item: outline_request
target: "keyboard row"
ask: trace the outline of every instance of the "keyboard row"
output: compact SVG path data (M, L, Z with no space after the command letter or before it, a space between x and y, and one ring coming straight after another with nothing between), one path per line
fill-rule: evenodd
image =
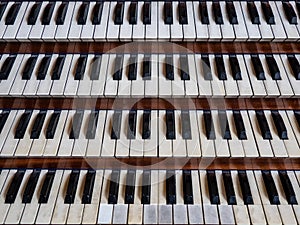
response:
M98 55L90 54L4 54L0 60L0 95L4 97L11 96L15 97L26 96L31 97L35 96L74 97L205 97L296 97L300 96L299 82L300 78L300 55L270 54L192 54L102 54Z
M300 217L300 207L298 203L300 196L300 171L269 171L215 170L96 170L41 170L37 169L31 170L20 169L18 170L3 170L0 175L0 223L5 224L82 224L209 224L298 224Z
M298 1L202 1L160 1L154 2L148 1L142 2L118 1L66 2L39 2L29 1L9 2L3 1L0 5L0 39L7 41L125 41L143 40L188 41L286 41L296 41L300 39L300 26L298 22L300 15L300 5Z
M247 111L215 110L189 110L107 110L93 111L87 110L65 110L59 111L47 110L2 110L0 116L0 156L5 157L28 156L61 156L68 157L73 156L102 157L238 157L300 157L300 111L285 111L251 110Z

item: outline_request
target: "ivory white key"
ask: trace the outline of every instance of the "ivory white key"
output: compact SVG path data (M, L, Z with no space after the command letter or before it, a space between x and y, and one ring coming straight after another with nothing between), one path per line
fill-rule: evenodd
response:
M184 24L182 25L183 31L183 35L184 39L182 40L187 41L193 41L197 38L196 33L196 28L195 24L194 15L193 3L192 1L188 1L186 2L187 16L188 20L188 24Z
M299 171L287 171L288 175L288 176L290 179L292 185L294 189L297 201L298 202L300 198L300 189L299 184L297 180L297 173L299 178ZM300 206L298 205L293 205L294 213L297 220L298 222L300 219Z
M165 79L164 77L160 78L159 71L157 70L162 69L163 64L159 64L159 55L155 54L151 54L150 56L151 62L150 60L151 72L151 79L149 80L145 80L144 86L145 90L145 97L154 96L158 96L158 92L159 92L158 86L160 81L160 79ZM151 5L156 4L156 2L152 2Z
M299 146L300 144L300 138L298 134L299 134L299 131L300 129L298 125L293 111L289 110L287 111L286 112L286 113L288 117L290 124L294 133L298 143Z
M32 2L34 1L28 3L27 9L24 13L24 17L20 23L18 29L15 30L16 33L17 31L15 38L20 41L28 41L28 39L30 32L32 28L32 25L29 25L28 22L30 11L32 7L36 2Z
M136 185L134 195L134 204L129 204L128 209L128 224L142 224L143 218L143 206L141 203L141 197L140 199L141 194L139 194L143 191L141 191L142 187L142 179L143 171L141 170L136 170Z
M268 24L264 18L263 13L262 7L260 3L254 2L254 3L256 6L260 20L260 24L257 25L260 31L261 35L261 40L259 41L272 41L274 39L274 35L272 31L271 25Z
M194 54L195 60L196 69L197 73L197 77L199 90L199 97L213 96L212 95L211 81L207 80L205 80L204 76L202 60L201 59L201 55L199 54Z
M172 144L172 140L166 138L166 112L163 110L159 110L158 113L160 119L158 122L158 140L159 146L158 144L159 149L158 154L159 157L171 157L173 154Z
M212 97L224 97L226 92L225 91L224 82L218 78L217 74L217 70L216 63L214 59L214 55L209 55L209 57L211 68L211 72L213 80L211 81L212 93L213 93Z
M123 26L121 25L116 25L114 22L115 9L117 4L117 2L113 1L110 4L109 15L107 24L107 28L106 39L112 41L119 41L119 34L120 26ZM125 14L125 9L124 11L124 16ZM124 23L124 19L123 17L123 21Z
M144 40L145 36L146 26L148 25L144 25L143 22L143 2L139 2L138 0L137 5L137 24L132 25L132 40L136 40L139 41ZM152 11L151 13L153 13ZM153 5L153 2L152 3Z
M72 156L85 156L88 143L88 138L87 140L86 135L88 127L89 119L91 112L92 111L85 110L83 116L81 128L79 134L79 138L74 140L74 144L72 152Z
M70 25L69 29L68 36L69 41L80 41L80 38L83 25L78 24L77 16L81 6L82 2L77 1L76 3L75 1L75 5L72 18L70 21Z
M295 9L297 9L296 2L294 1L289 1L289 2L292 6L298 18L299 18L299 14L298 10ZM299 21L297 25L296 23L296 27L299 34L300 36L300 26ZM280 10L280 7L277 8ZM286 18L285 16L284 20Z
M190 70L185 72L189 72L190 80L186 80L184 81L185 91L185 96L189 98L192 97L197 97L199 94L198 89L198 85L196 69L195 64L195 59L193 54L189 54L187 55L188 63L188 70Z
M145 25L145 40L148 41L148 40L151 41L156 40L158 37L158 24L162 22L160 21L162 18L160 8L159 9L160 5L159 6L158 2L151 1L151 24L149 24Z
M79 83L79 80L75 80L75 76L76 70L78 64L78 60L81 56L78 54L74 54L71 61L69 65L70 65L70 70L69 68L68 74L66 78L66 82L64 90L64 96L69 97L75 96L77 92Z
M119 38L120 41L131 41L132 35L132 33L133 25L129 24L128 16L127 16L129 13L129 7L131 3L132 2L124 2L124 14L123 23L124 24L120 25ZM114 26L116 26L115 24Z
M97 70L96 70L99 76L97 80L93 80L92 82L91 91L90 95L93 97L100 97L104 96L104 91L106 80L107 68L109 57L109 55L105 54L97 57L100 57L92 63L94 64L98 64L97 66L95 65L91 65L91 67L95 66L96 67L100 66L99 73L97 68Z
M115 66L116 56L118 55L112 54L110 56L109 54L108 65L106 75L106 80L105 85L104 96L108 97L112 97L117 95L118 89L118 82L117 80L113 80L113 74L118 71L115 71ZM121 68L124 70L124 67ZM100 65L103 65L103 61L102 64ZM124 80L123 78L122 80ZM123 60L124 62L124 59Z
M166 59L165 55L159 54L158 57L158 64L159 62L158 69L158 77L159 75L158 86L159 96L162 97L170 97L172 94L172 82L166 78L166 71L165 67Z
M166 41L168 41L171 37L171 26L173 25L165 24L164 17L164 2L160 1L157 2L158 16L158 34L159 40ZM175 22L174 19L174 15L173 16L173 23ZM171 4L174 5L174 3ZM151 4L152 6L152 3ZM151 12L152 14L152 11ZM173 13L174 14L174 11Z
M208 16L209 20L208 29L209 37L209 41L220 41L222 38L222 31L220 25L216 24L216 23L213 16L213 9L212 2L206 2L207 6Z
M6 18L8 14L8 12L11 10L9 10L11 7L15 2L7 2L6 10L4 12L2 16L2 19L0 21L0 36L3 41L3 36L8 26L12 26L10 25L6 25L5 23L5 19L3 18Z
M125 170L121 170L120 173L119 185L118 194L117 204L113 204L113 218L112 220L113 224L127 224L128 218L128 212L129 204L124 204L125 202L125 193L126 181L127 171Z
M202 24L201 19L201 17L199 7L199 2L197 1L192 1L194 14L194 18L196 30L196 35L197 37L196 41L207 41L209 37L208 25L204 24Z
M134 79L131 83L131 96L137 97L140 98L144 97L144 93L145 89L144 87L145 85L145 81L144 81L142 76L143 70L142 65L143 67L143 56L142 54L138 54L137 57L136 65L137 67L137 76L135 81ZM134 24L133 26L135 26ZM152 63L151 61L150 63Z
M151 129L151 134L149 139L144 139L143 151L144 157L155 156L153 157L158 156L158 149L159 145L158 138L159 140L158 133L158 123L163 122L161 118L159 116L158 111L154 110L152 110L151 113L151 119L150 123Z
M103 182L102 186L100 203L98 215L98 224L110 224L112 223L113 209L113 204L108 204L109 186L110 177L111 173L111 170L105 170L104 173Z
M245 155L242 140L239 140L237 134L236 127L234 121L233 112L230 110L226 111L226 113L227 115L229 128L231 132L231 140L228 140L229 152L230 150L231 157L244 157ZM251 130L246 130L249 132L251 132Z
M113 116L114 112L113 110L108 110L106 116L104 133L103 134L103 138L101 154L102 157L112 157L115 155L115 151L116 141L113 139L111 139L111 132L113 120Z
M103 7L101 19L100 24L96 25L95 24L94 35L93 37L95 41L105 41L106 36L106 32L108 24L111 25L112 25L110 21L108 22L109 18L110 19L109 15L110 9L110 2L106 1L104 2L103 3Z
M93 37L95 28L95 25L92 24L92 16L94 8L96 4L96 2L89 2L89 9L87 18L86 23L85 25L82 25L81 33L80 38L83 41L93 41ZM102 12L103 14L103 11Z
M143 114L142 110L138 110L137 112L136 121L136 134L135 139L131 139L130 141L129 150L129 156L134 157L143 156L143 148L144 142L142 138L142 121ZM155 132L154 130L153 134ZM152 130L152 127L151 128Z
M91 92L93 80L91 80L92 72L92 68L94 65L94 63L98 63L99 62L95 62L95 56L90 54L88 55L87 56L87 60L85 70L83 77L83 79L79 81L77 92L77 96L89 97L91 94ZM101 62L100 57L99 61Z
M129 119L129 111L127 110L122 110L121 128L120 131L120 137L116 142L115 156L118 157L124 157L129 156L129 153L130 141L127 137L127 132L129 124L128 117ZM103 147L105 148L106 146L104 145Z
M184 82L181 78L180 70L180 57L182 56L175 54L177 55L173 55L173 59L174 75L174 79L175 80L171 81L172 87L172 95L174 98L179 97L183 97L185 93L185 87Z
M187 224L188 222L187 205L184 204L183 193L183 177L182 170L177 170L175 171L176 181L176 204L173 205L173 212L174 224Z
M179 12L177 2L172 2L173 20L173 24L170 25L170 39L174 40L175 41L182 41L184 37L183 30L183 25L179 24Z
M15 118L17 114L17 110L11 110L8 117L6 122L4 126L0 135L0 149L1 149L0 153L1 153L0 155L2 155L3 147L5 144L7 138L11 131L13 131L14 123L18 122L15 119ZM5 151L9 150L8 148L7 150L3 150Z
M246 41L250 38L249 37L247 30L246 24L244 20L242 9L239 1L234 1L233 4L235 8L238 20L238 24L232 24L236 38L236 40L241 41Z
M54 8L52 18L51 16L50 23L47 25L45 25L42 35L42 40L47 41L55 41L55 37L56 31L58 26L60 26L60 25L56 25L56 13L54 12L57 12L59 8L62 3L61 1L57 1ZM66 20L65 21L66 23Z
M194 204L190 205L187 206L188 210L188 215L189 223L192 224L203 224L203 216L202 207L201 190L199 180L199 174L197 170L192 170L191 172L193 188L193 196Z
M237 59L239 63L240 68L242 77L242 80L238 80L236 81L237 83L240 95L240 97L251 97L254 95L252 91L251 83L249 77L247 69L243 56L243 55L238 54L240 55L237 55Z
M68 7L64 22L64 24L62 25L57 25L57 27L55 35L55 40L58 41L63 41L67 40L68 36L69 29L71 24L71 20L75 19L76 14L75 7L76 2L68 2Z
M159 170L158 174L159 176L159 180L158 189L159 197L158 214L158 218L159 224L173 224L172 205L167 205L166 202L166 197L164 194L162 195L161 193L165 193L166 189L166 171L164 170Z
M150 194L150 204L144 204L143 223L146 224L157 224L158 218L158 198L159 194L158 190L159 182L161 182L158 178L158 171L156 170L151 170L150 175L151 179L150 177L151 182L150 185L151 185Z
M232 75L229 71L230 65L229 59L229 55L224 55L223 57L225 68L225 69L227 76L227 80L224 81L224 85L226 93L226 97L232 98L233 97L238 97L240 95L238 87L237 82L238 81L234 80ZM225 5L224 6L225 8Z
M186 139L187 153L188 156L191 157L200 157L202 153L201 148L200 141L199 127L197 119L197 112L194 110L190 110L189 113L190 115L191 131L192 138L190 139Z
M219 25L221 29L222 35L222 41L232 41L236 39L235 32L233 25L230 24L229 21L226 16L227 15L226 10L225 12L226 6L225 1L220 1L220 8L223 16L223 20L224 24L220 25Z
M175 121L175 129L176 137L173 141L172 139L172 145L171 145L173 149L173 157L185 157L187 154L186 143L184 139L183 138L181 128L182 127L181 114L180 110L176 110L174 111Z

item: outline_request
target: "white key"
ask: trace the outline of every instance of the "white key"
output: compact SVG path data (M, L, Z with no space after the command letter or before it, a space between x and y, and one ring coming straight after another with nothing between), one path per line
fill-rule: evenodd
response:
M70 68L68 74L66 78L66 82L63 95L67 97L74 97L77 93L78 86L79 84L79 80L75 80L75 75L78 63L78 58L79 60L80 56L79 54L74 54L76 55L73 55L72 59L69 65L70 65Z
M235 37L236 35L236 40L241 41L246 41L250 38L249 37L247 30L246 23L245 23L243 14L242 9L240 3L241 2L235 1L233 3L235 8L238 20L238 24L234 24L232 25L234 29Z
M294 9L295 12L299 19L299 14L298 10L295 9L297 9L296 5L297 4L293 1L288 2L291 4ZM296 26L298 32L300 35L300 27L299 22ZM278 8L280 12L280 8L278 6Z
M57 25L57 27L55 35L55 40L58 41L63 41L67 40L68 36L69 29L71 24L71 20L75 19L76 15L77 15L75 10L75 6L76 2L68 2L68 7L64 22L64 24L62 25Z
M113 110L108 110L107 113L105 123L105 127L103 135L103 140L101 154L102 157L109 156L113 157L115 154L115 148L116 142L113 138L112 140L111 137L112 121L114 112Z
M28 39L32 41L42 41L42 36L45 25L42 24L42 20L44 12L44 11L46 7L50 2L43 2L41 8L38 18L35 24L36 25L33 25L29 34Z
M175 54L174 56L173 54L173 60L174 76L174 80L171 81L172 87L172 97L176 98L177 97L183 97L185 94L184 80L181 79L181 75L180 72L181 68L180 63L180 55Z
M239 92L241 97L247 97L245 98L252 97L253 95L252 89L251 85L247 69L243 56L244 55L237 55L237 57L239 64L241 72L242 80L238 80L236 81L238 86Z
M176 136L174 140L172 141L173 153L173 157L185 157L187 154L186 144L185 139L183 139L181 127L182 127L181 115L181 111L180 110L176 110L174 111L175 121L175 132Z
M78 22L77 18L78 12L81 6L82 2L77 2L75 3L75 7L74 9L72 18L70 22L69 32L68 33L68 37L69 41L80 41L80 38L83 25L79 25Z
M225 67L225 69L227 76L227 80L224 81L224 85L226 93L226 97L232 98L233 97L238 97L240 95L239 90L237 85L237 81L233 79L233 77L229 69L230 68L229 55L223 55L223 59Z
M228 122L229 128L231 132L231 138L233 139L228 140L228 144L230 151L231 157L244 157L245 155L242 141L238 138L235 124L234 120L233 113L231 110L227 110L229 111L226 111ZM250 131L251 133L251 130Z
M106 75L106 79L105 86L104 95L108 97L112 97L117 95L118 87L118 80L113 80L113 75L116 71L115 70L115 64L116 56L115 54L111 54L110 56L109 54L108 65ZM103 65L103 62L100 64ZM123 78L122 80L124 80Z
M142 187L142 179L143 171L141 170L137 170L136 173L136 184L134 196L134 204L129 204L128 208L128 224L142 224L143 218L143 206L141 203L141 197L140 199L141 194L139 194L143 191L141 191Z
M206 2L207 6L208 16L209 20L208 29L209 37L209 41L220 41L222 38L222 31L220 25L216 24L215 19L214 21L213 11L212 2Z
M194 54L195 58L195 63L197 71L197 75L199 90L199 97L203 97L210 96L212 95L211 82L212 81L206 80L205 81L203 70L203 64L201 59L201 55L199 54Z
M118 157L122 157L129 156L129 153L130 141L127 137L127 132L129 124L128 125L129 111L127 110L122 110L121 128L120 131L120 137L116 142L115 156ZM103 147L106 148L105 144Z
M158 86L160 77L158 69L160 68L161 69L162 64L159 65L158 56L157 54L151 54L150 56L151 62L150 60L151 72L151 79L149 80L145 80L144 86L145 90L145 97L156 96L158 96L158 91L159 93ZM151 5L156 4L156 2L152 2Z
M192 224L203 224L202 202L201 197L201 192L199 180L199 174L197 170L192 170L191 172L193 188L193 196L194 204L186 206L188 207L188 213L189 223Z
M87 60L85 70L83 77L83 79L79 81L77 92L77 96L79 96L90 97L92 86L93 80L91 80L92 67L94 66L94 63L99 63L102 61L100 60L97 62L93 61L95 60L95 56L91 54L90 54L88 55L87 56Z
M53 14L48 25L44 26L44 29L42 35L42 39L45 41L55 41L55 36L57 28L60 25L56 25L56 19L55 12L57 12L59 8L62 3L63 2L57 1L59 2L56 2L53 12Z
M189 54L187 55L188 63L188 70L190 76L190 80L186 80L184 81L185 89L185 96L189 98L193 97L197 97L199 95L198 88L197 74L195 64L195 59L193 54Z
M170 79L169 81L166 77L165 61L166 59L165 55L159 54L158 57L158 63L159 61L158 70L158 77L159 75L158 85L159 97L170 97L172 93L172 83Z
M118 89L117 96L124 97L129 97L131 92L131 85L133 81L129 80L128 73L129 72L130 58L135 55L125 54L124 55L123 59L122 74L122 79L118 81L113 81L118 83Z
M261 4L257 3L254 2L254 3L256 6L260 20L260 24L258 25L261 35L261 41L270 41L274 39L274 35L272 31L271 26L268 24L267 23L265 19L264 20L263 12Z
M210 65L211 67L211 71L213 80L211 81L212 91L213 94L212 97L224 97L226 94L224 84L224 82L218 78L217 71L216 63L214 59L215 56L213 55L209 55Z
M199 7L199 3L198 1L194 1L192 2L193 6L194 16L196 30L196 34L197 38L196 41L207 41L209 37L208 25L204 24L202 24L201 19L201 17Z
M137 112L136 123L136 134L135 139L131 139L130 141L130 145L129 154L131 157L136 157L143 156L143 148L144 142L142 138L142 127L143 119L142 121L143 114L142 110L138 110Z
M187 41L194 41L196 38L196 28L194 18L194 14L193 3L192 1L188 1L186 2L187 14L188 20L188 24L186 24L182 25L183 31L183 35L184 39L182 40Z
M105 170L104 172L103 183L101 192L101 196L99 209L98 216L98 224L110 224L112 223L113 209L113 204L108 204L109 186L109 185L111 170Z
M136 97L140 98L144 97L144 93L145 87L144 89L145 83L145 81L144 81L142 76L143 72L143 56L142 54L138 54L137 57L137 76L135 81L134 79L131 83L131 95L132 97Z
M222 34L222 41L232 41L236 39L235 35L235 31L233 25L232 26L226 16L227 14L226 10L225 12L226 6L226 5L224 1L220 1L220 7L223 17L223 23L225 24L220 25Z
M162 18L160 8L159 9L160 5L159 6L158 2L151 2L151 24L149 24L145 25L145 40L149 40L151 41L155 40L159 37L158 34L158 24L162 22L160 21Z
M88 14L87 18L86 23L85 25L82 25L82 28L80 38L83 41L93 41L93 37L94 33L95 25L92 24L92 16L94 8L96 4L96 2L89 2L89 7ZM103 11L102 12L103 14Z
M16 35L16 39L20 41L28 41L29 34L31 30L32 26L33 25L28 25L28 19L30 12L30 11L32 7L36 2L29 2L27 8L26 12L24 12L24 17L20 23L19 27L20 28L16 29L17 34Z
M173 18L173 24L170 25L170 37L172 40L173 41L182 41L184 36L183 35L183 27L180 23L179 25L179 12L177 3L173 2L172 4Z
M194 110L190 110L189 113L190 113L190 117L191 131L192 139L188 139L184 141L186 141L187 151L187 155L190 157L200 157L202 153L201 151L200 138L198 121L197 120L197 112Z
M95 41L105 41L106 36L106 32L102 32L107 30L108 20L110 19L109 14L110 10L108 9L112 6L110 6L110 2L106 1L107 2L103 2L103 9L100 24L96 25L95 26L94 35L93 37Z
M164 41L168 41L171 37L171 27L172 25L165 24L164 17L164 2L159 1L157 4L158 4L158 34L159 40ZM174 19L174 14L173 17L173 22L175 22ZM151 4L152 6L152 3ZM151 12L152 14L152 11ZM173 37L172 38L173 40Z
M61 138L61 142L60 142L58 151L57 155L60 156L71 156L73 148L74 140L69 138L72 127L72 123L76 110L70 110L67 117L64 128Z
M158 181L159 183L158 176L158 171L156 170L151 170L150 174L151 178L151 183L150 198L150 204L144 204L144 208L143 221L144 224L157 224L158 210L158 205L157 207L158 201L158 193L159 195L158 188Z
M161 195L161 193L164 193L166 186L166 171L164 170L159 170L159 180L158 189L159 197L158 214L158 218L159 224L171 224L173 223L172 206L173 205L166 205L166 197L165 195Z
M159 144L158 141L158 123L163 122L160 118L157 110L152 110L151 112L151 116L150 127L151 125L150 132L151 130L150 138L148 139L144 139L143 152L144 156L154 156L154 157L158 155L158 148Z
M90 119L91 112L85 109L83 117L80 131L79 136L79 138L74 140L74 144L72 154L72 156L85 156L88 142L88 138L87 140L86 135L88 129L89 117Z
M159 110L158 112L160 120L158 122L158 135L159 151L158 153L159 157L170 157L173 155L172 140L166 138L166 112L163 110Z
M145 36L146 25L143 24L143 2L137 2L137 24L132 25L132 40L137 40L139 41L144 40ZM153 13L152 11L151 13Z
M13 127L15 127L15 125L14 125L17 121L16 122L15 118L17 114L17 110L11 110L9 113L9 115L5 124L0 135L0 147L1 151L0 152L2 156L3 146L5 146L5 142L7 138L11 131L13 131Z
M287 171L289 177L292 185L293 186L297 201L299 201L300 197L300 188L298 184L299 184L297 180L297 174L299 174L299 171ZM297 221L299 221L300 217L300 206L298 205L293 205L294 211Z
M295 135L296 140L297 138L298 145L300 145L300 138L298 134L299 134L299 127L293 111L289 110L287 110L286 113L288 117L291 127Z
M112 41L119 41L119 34L120 26L122 25L116 25L114 22L115 8L117 4L117 2L111 2L110 5L108 21L107 26L107 30L106 39ZM124 15L126 15L125 10L124 8ZM123 23L125 19L123 17Z
M124 24L120 25L119 38L120 41L131 41L132 35L132 33L133 25L129 24L128 16L126 15L129 15L129 7L131 3L132 2L124 2L124 14L123 23Z
M3 14L2 18L0 22L0 36L3 42L3 36L8 26L12 26L10 25L6 25L5 22L5 18L7 17L8 13L9 12L11 7L15 2L8 2L5 10Z

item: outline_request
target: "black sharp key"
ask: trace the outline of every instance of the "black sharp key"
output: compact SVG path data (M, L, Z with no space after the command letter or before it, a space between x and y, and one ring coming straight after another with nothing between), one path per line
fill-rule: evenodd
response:
M223 20L222 14L219 1L213 1L212 4L214 17L216 24L219 24L220 25L224 23Z
M52 74L51 79L54 80L59 80L62 72L63 67L65 60L65 55L60 55L56 60L53 71L52 70Z
M93 191L94 187L95 178L96 174L96 171L94 170L89 170L86 175L85 179L85 183L83 191L82 200L82 204L91 204Z
M137 76L137 55L131 55L129 59L128 72L127 77L128 75L128 80L136 80Z
M13 178L9 186L8 190L6 194L5 201L6 204L10 204L14 203L15 200L21 184L25 173L25 171L24 169L20 169L15 173Z
M272 138L271 132L270 131L269 126L266 119L264 112L261 110L257 110L256 113L256 115L261 132L263 139L266 139L271 140Z
M135 183L136 175L135 171L131 170L130 169L127 173L126 179L125 196L125 204L133 204L134 202Z
M268 1L263 1L262 3L261 1L261 5L263 12L264 16L266 20L267 24L275 24L275 18L271 7Z
M11 110L3 110L1 114L0 115L0 133L1 133L3 129L9 115L10 111Z
M244 204L248 205L253 204L253 199L249 183L247 176L247 175L246 171L240 170L239 169L238 174L239 182L242 193Z
M64 201L65 204L73 204L75 199L75 196L77 189L79 178L80 171L78 170L72 170L71 174L70 174L67 188L66 195Z
M218 78L221 80L227 80L226 70L225 69L223 57L222 55L217 54L216 56L215 54L216 69L217 67Z
M298 204L297 201L295 193L292 185L288 175L286 171L278 171L281 182L288 204Z
M39 13L41 8L42 2L38 2L34 4L31 9L29 13L27 21L28 23L28 25L35 25L37 20L38 16Z
M265 79L265 74L263 69L261 61L258 55L251 55L251 58L252 64L254 68L255 73L258 80L265 80L266 78Z
M23 138L28 125L30 119L32 114L32 110L26 110L22 115L19 120L18 123L15 134L15 139L21 139Z
M123 55L119 54L118 53L115 59L114 71L113 76L113 80L121 80L122 78L123 62Z
M31 133L30 138L33 139L38 139L40 135L44 121L46 117L46 112L45 110L41 110L37 116L36 116L32 129L31 128Z
M60 116L60 111L55 111L51 116L47 127L46 134L46 138L49 139L53 139L55 134L55 133L58 123Z
M91 62L91 66L90 79L93 80L97 80L99 79L101 66L102 56L100 55L96 55L93 59L92 64Z
M238 138L241 140L247 140L247 137L245 128L242 116L241 115L240 111L236 110L233 111L233 116L236 129Z
M137 115L137 111L135 110L130 110L128 117L128 123L127 138L130 139L135 139L136 135L136 125Z
M222 173L225 189L227 199L227 203L230 205L236 205L236 198L234 190L233 183L230 170L223 170Z
M112 121L112 128L111 135L111 139L118 139L120 138L121 126L122 111L120 110L116 110L114 113Z
M37 80L44 80L46 76L47 72L48 71L51 60L51 56L50 55L46 55L41 61L38 69L37 76Z
M271 113L273 120L274 123L279 137L281 138L279 139L288 139L288 136L286 127L283 120L281 116L277 110L272 110Z
M190 118L189 111L187 110L182 110L181 113L181 121L182 135L183 139L192 139L191 129Z
M191 171L189 170L183 170L183 190L184 200L184 204L192 204L194 203L193 198L193 187L192 182Z
M111 204L117 204L118 198L119 187L120 171L118 171L114 170L113 172L112 170L110 181L109 190L108 203Z
M174 80L174 74L173 59L172 55L166 55L165 60L165 65L166 79L170 80Z
M42 172L38 169L35 169L31 174L26 185L23 195L22 199L22 203L26 204L31 203L32 198L37 184L38 178L39 180L40 172Z
M22 73L22 80L30 80L31 76L37 61L37 55L34 55L29 58L28 59L25 65L24 69Z
M10 8L5 19L5 25L12 25L14 24L19 11L22 3L21 2L17 2L13 4Z
M180 68L181 80L190 80L189 70L188 63L188 56L186 55L180 55Z
M235 7L232 1L226 1L226 8L229 19L230 24L238 24L238 20L236 12Z
M76 80L82 80L86 69L87 57L87 55L84 55L80 56L77 62L77 65L74 78Z
M131 2L129 8L129 24L135 25L136 23L137 25L137 2Z
M186 2L179 2L178 8L179 10L179 23L182 24L188 24L188 20L187 11Z
M212 117L211 112L210 110L204 110L203 115L204 122L205 126L205 130L207 139L212 140L214 140L216 138L215 133L214 125Z
M174 139L176 138L175 127L175 118L174 111L172 110L166 110L166 138L169 139Z
M151 24L151 1L148 1L144 3L143 8L143 23L144 25Z
M206 1L201 1L199 4L200 15L202 24L207 24L207 25L209 24L209 20L207 6Z
M75 114L72 121L71 129L69 137L71 139L78 139L79 137L81 127L82 123L83 117L84 112L81 110L77 110Z
M122 2L117 2L117 5L116 5L114 13L115 13L114 16L115 14L114 21L115 25L121 25L123 24L124 8L124 4L126 3Z
M262 171L262 175L265 187L271 204L280 204L279 197L274 181L270 171L264 171L266 170Z
M231 134L228 121L227 117L226 112L225 110L219 110L218 113L219 120L221 133L224 140L225 139L230 140L231 138Z
M39 199L39 203L42 204L46 204L48 201L51 190L55 175L55 170L49 170L46 175L44 180L43 183L40 194Z
M48 3L44 10L42 18L42 25L49 25L51 20L52 15L55 7L55 2L52 2Z
M142 194L141 203L144 204L150 204L151 186L151 174L149 170L145 170L143 173L142 184Z
M218 191L217 183L215 173L215 171L211 170L207 170L206 174L207 176L207 180L209 192L210 200L211 204L220 204L220 199Z
M94 7L92 14L92 24L95 25L99 25L101 23L101 19L103 10L103 2L97 2Z
M207 55L201 55L201 59L202 67L203 71L202 72L204 76L204 79L207 80L211 80L213 79L212 76L210 63L209 56Z
M172 2L170 1L168 1L164 3L164 20L165 24L172 25L173 23L173 17Z
M255 1L247 1L247 5L248 11L249 12L252 23L253 24L260 24L260 20L259 16L258 11L254 2Z
M149 139L151 135L151 111L149 110L144 110L143 116L143 120L142 137L144 139Z
M175 172L173 171L167 171L166 174L166 200L167 204L176 204L176 187Z
M143 65L143 75L142 75L144 80L150 80L151 78L151 57L150 55L146 55L144 56Z
M6 10L7 4L7 2L0 2L0 22L2 18L5 10Z
M294 113L296 120L298 124L299 129L300 127L300 111L296 110L295 109Z
M0 73L0 80L6 80L8 77L10 73L16 59L16 55L12 55L8 57L7 57L4 62L1 68Z
M89 8L89 2L83 2L80 7L78 11L77 24L80 25L84 25L86 24Z
M230 68L231 68L232 75L234 80L242 80L242 77L240 68L239 63L237 59L236 55L231 55L233 54L229 55Z
M281 80L281 77L279 69L276 61L272 55L266 55L266 61L270 72L273 80Z
M90 115L87 129L86 134L86 138L89 139L94 139L95 137L97 126L98 119L99 113L99 111L92 111Z
M68 2L65 2L61 3L61 4L58 9L56 17L56 25L63 25L65 20L66 15L68 8L69 3Z
M297 23L297 18L296 13L292 6L289 2L285 1L282 2L285 15L288 20L290 24L292 24L296 25Z
M293 55L288 55L288 61L291 68L294 76L297 79L295 80L300 80L300 66L299 62L295 56Z

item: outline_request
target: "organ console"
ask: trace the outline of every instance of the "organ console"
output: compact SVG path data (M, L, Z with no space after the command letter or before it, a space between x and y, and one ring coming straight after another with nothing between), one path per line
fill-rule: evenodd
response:
M300 1L216 1L172 1L128 0L112 1L95 0L89 1L14 1L0 0L0 224L268 224L300 224L300 218L300 44Z

